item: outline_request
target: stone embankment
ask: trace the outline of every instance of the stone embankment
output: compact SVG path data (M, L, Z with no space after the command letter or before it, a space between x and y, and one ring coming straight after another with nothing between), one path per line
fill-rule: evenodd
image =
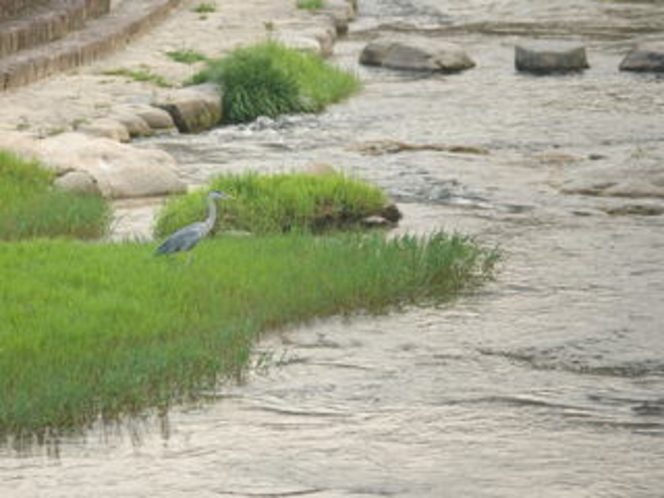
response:
M8 131L0 134L0 148L11 150L22 156L37 159L57 173L57 185L66 189L99 194L112 199L142 197L178 193L186 190L186 184L177 176L177 165L174 159L163 151L132 147L128 142L135 138L166 132L197 133L218 125L222 116L222 94L215 85L199 85L191 87L151 90L149 98L128 95L132 90L128 87L118 92L120 96L115 101L104 105L104 112L93 117L81 117L65 123L53 133L35 133L28 130ZM88 62L114 49L121 47L181 3L180 15L189 2L176 0L139 0L122 2L106 16L100 9L93 11L101 17L84 16L86 26L70 23L71 41L65 28L55 38L61 38L31 50L16 50L16 54L0 59L0 71L4 76L4 90L26 84L55 72ZM355 16L354 3L344 0L329 1L325 9L315 14L293 11L289 19L264 28L275 38L294 48L315 51L325 56L331 55L336 37L348 31L348 24ZM95 0L74 0L72 4L94 7ZM14 11L6 10L6 15L19 15L26 12L14 3Z

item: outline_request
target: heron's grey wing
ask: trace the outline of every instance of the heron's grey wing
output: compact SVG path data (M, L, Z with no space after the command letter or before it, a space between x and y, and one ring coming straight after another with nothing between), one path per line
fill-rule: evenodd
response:
M171 235L156 249L155 254L159 255L191 250L204 236L205 228L203 223L197 222L181 229Z

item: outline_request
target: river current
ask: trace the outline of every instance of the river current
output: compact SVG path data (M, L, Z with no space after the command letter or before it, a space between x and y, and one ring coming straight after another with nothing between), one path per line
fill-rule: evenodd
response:
M573 188L603 178L618 184L636 174L641 186L664 172L664 78L618 72L618 64L632 43L664 38L663 2L504 0L361 0L361 14L347 39L336 44L334 61L357 72L365 84L361 94L316 116L295 116L218 129L201 135L157 138L148 142L176 155L190 184L204 183L214 173L245 170L284 171L325 163L382 185L398 202L405 216L398 231L423 233L442 228L472 234L482 243L500 247L504 255L497 278L479 291L437 308L413 308L386 315L330 319L270 335L256 348L255 367L242 385L224 385L201 405L175 408L164 420L134 421L63 440L56 447L0 448L0 497L150 496L481 497L664 497L664 222L662 198L641 187L618 195L587 195L594 190ZM441 37L463 45L478 66L461 74L433 76L358 67L357 54L369 39L397 34ZM537 77L514 72L514 43L534 37L577 40L587 46L591 69L574 75ZM140 234L150 219L129 203L122 235ZM465 146L454 153L439 147L400 151L401 145Z

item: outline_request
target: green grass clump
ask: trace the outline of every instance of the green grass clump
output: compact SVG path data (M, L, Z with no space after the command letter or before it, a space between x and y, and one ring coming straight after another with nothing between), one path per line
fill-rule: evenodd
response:
M142 82L149 82L161 87L169 88L173 86L164 76L154 73L148 69L143 69L133 70L126 68L119 68L105 71L101 74L112 76L118 76L125 77L132 80Z
M318 10L324 8L324 0L297 0L296 5L298 9L309 10Z
M166 55L173 61L181 63L190 65L199 62L209 60L204 54L191 49L183 49L179 50L166 52Z
M334 102L344 99L359 89L360 84L355 76L326 63L319 55L290 49L275 41L268 41L248 47L237 49L224 59L208 61L208 67L194 76L192 83L216 82L223 90L223 121L230 123L248 122L260 116L276 117L281 114L304 112L317 112Z
M438 233L424 239L409 237L386 239L378 235L341 234L319 237L297 234L256 237L218 237L200 243L189 266L176 259L152 257L153 244L92 244L63 239L27 241L0 245L0 434L28 435L81 428L101 417L107 421L153 408L164 410L174 403L194 399L223 379L240 374L250 358L251 346L263 331L320 317L361 311L380 312L394 306L444 300L488 277L495 256L466 238Z
M0 240L14 240L33 237L46 237L65 236L83 238L95 238L103 235L106 231L110 217L110 208L104 200L97 196L66 192L53 188L53 173L47 170L34 161L25 161L8 152L0 151Z
M204 14L216 12L217 8L216 4L208 2L202 2L192 9L194 13L195 12L200 14Z
M205 196L208 190L222 190L233 196L233 200L222 201L220 208L222 212L217 221L222 228L249 231L256 234L289 232L293 230L319 232L340 228L352 228L369 216L379 214L387 203L386 194L376 186L340 174L314 175L302 173L262 175L255 173L220 175L210 182L209 189L188 194L174 199L167 204L158 217L155 232L157 236L164 236L187 224L204 218L206 214Z

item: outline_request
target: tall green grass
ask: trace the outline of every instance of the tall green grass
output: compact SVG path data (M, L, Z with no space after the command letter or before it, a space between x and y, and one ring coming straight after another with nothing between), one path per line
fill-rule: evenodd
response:
M153 247L135 243L111 245L59 239L0 244L0 433L26 435L81 428L101 417L107 421L153 408L164 410L173 403L193 399L222 379L239 375L249 359L252 344L263 331L320 317L362 311L379 312L393 306L449 299L463 289L476 285L489 275L495 256L466 238L438 233L426 239L404 237L387 240L380 236L342 235L315 237L299 234L252 237L217 237L200 243L189 266L176 259L151 257Z
M220 227L257 233L286 232L293 230L320 232L335 228L348 228L358 224L363 218L380 213L388 201L382 190L368 183L339 174L322 175L298 174L282 174L262 175L255 173L220 175L209 183L209 190L223 190L235 198L220 204L222 214L216 222ZM204 199L207 190L193 193L174 199L167 204L158 217L155 231L157 236L164 236L187 224L205 217L206 204Z
M360 85L359 81L354 75L326 63L319 55L290 49L278 42L272 40L236 50L225 58L209 61L207 67L193 77L192 83L216 82L223 90L223 121L229 123L248 122L260 116L274 117L282 114L304 112L318 112L330 104L346 98L359 89Z
M0 151L0 240L14 240L32 237L41 237L66 236L84 238L94 238L103 235L107 228L110 216L110 208L104 200L95 196L66 192L53 188L54 175L34 161L26 161L8 152Z

